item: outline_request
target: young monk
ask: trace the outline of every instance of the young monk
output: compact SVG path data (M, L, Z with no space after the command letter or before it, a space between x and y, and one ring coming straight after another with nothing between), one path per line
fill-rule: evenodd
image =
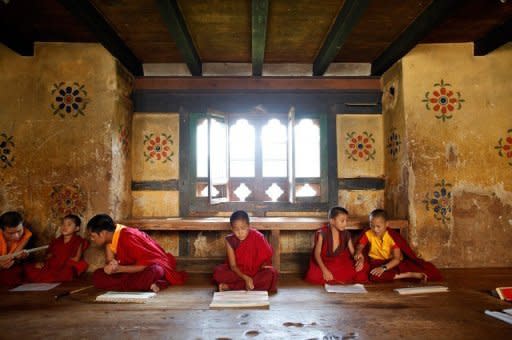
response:
M94 216L88 223L87 227L92 242L99 246L105 246L106 266L93 272L93 283L96 288L120 291L152 291L157 292L169 285L184 284L186 277L186 273L176 271L176 261L172 254L166 253L159 244L145 233L137 229L114 223L111 217L104 214Z
M315 244L313 253L310 259L309 268L305 280L314 284L323 284L327 283L334 284L347 284L357 282L368 282L367 274L362 271L356 272L352 257L354 253L354 247L351 238L350 232L346 230L348 218L348 210L338 206L330 209L328 216L330 222L315 233Z
M82 259L82 255L89 245L88 241L76 234L80 231L81 220L78 216L70 214L64 217L60 230L61 236L51 242L47 251L46 261L33 264L26 264L24 268L25 274L25 280L29 282L59 282L70 281L77 277L87 270L88 264Z
M400 234L388 228L387 216L384 210L380 209L376 209L370 215L370 229L363 234L357 246L355 258L357 271L369 272L369 280L377 282L387 282L400 279L416 279L424 281L438 281L443 279L439 271L434 265L419 258L400 235ZM365 261L365 257L362 252L369 243L368 261Z
M227 255L227 263L217 266L214 270L213 276L218 286L219 291L234 290L266 290L270 292L277 292L278 273L272 266L272 249L270 245L260 232L250 227L249 216L245 211L235 211L230 218L230 223L233 233L228 235L225 240Z

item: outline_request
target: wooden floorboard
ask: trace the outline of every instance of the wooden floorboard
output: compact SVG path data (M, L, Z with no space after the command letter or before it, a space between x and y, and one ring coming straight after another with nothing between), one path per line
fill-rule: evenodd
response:
M416 284L400 282L389 284L367 285L368 294L354 295L327 294L321 287L309 285L296 276L281 276L278 293L270 297L270 310L208 310L214 289L208 275L194 275L186 286L173 287L161 292L146 304L115 304L95 303L94 298L100 292L93 289L54 301L54 295L70 288L83 286L89 283L85 280L62 285L48 292L11 293L4 289L0 290L0 339L45 338L69 338L130 339L147 338L170 339L238 339L243 338L266 339L368 339L377 338L474 339L512 339L512 326L484 315L484 309L500 310L506 308L512 308L512 304L501 301L491 296L489 290L498 286L512 286L512 268L502 269L456 269L442 270L447 281L440 283L449 286L451 292L410 296L400 296L392 289Z

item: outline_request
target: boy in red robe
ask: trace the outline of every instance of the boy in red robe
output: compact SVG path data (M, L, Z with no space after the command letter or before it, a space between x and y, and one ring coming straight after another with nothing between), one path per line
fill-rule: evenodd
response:
M424 281L438 281L442 280L441 272L432 264L417 257L417 256L400 234L388 228L387 221L387 216L384 210L376 209L370 215L370 229L363 234L357 246L355 258L357 271L369 272L369 277L371 281L378 282L387 282L400 279L418 279ZM366 262L363 252L369 243L368 259Z
M332 207L328 213L329 223L318 230L315 235L315 244L312 256L311 256L308 269L305 280L313 284L318 284L322 285L326 283L335 284L344 284L366 282L368 281L367 274L362 271L356 272L352 257L354 253L354 247L351 238L350 232L346 230L348 217L348 211L341 207Z
M87 270L88 264L82 259L82 255L89 245L88 241L77 235L80 230L81 221L78 216L70 214L64 217L61 229L61 236L51 242L47 251L46 261L33 264L26 264L24 268L26 281L31 282L59 282L70 281L77 277Z
M10 211L0 215L0 226L1 230L0 237L0 256L16 253L24 249L27 245L32 234L23 224L23 218L18 212ZM23 266L16 262L27 257L29 253L22 253L16 257L10 256L7 259L0 261L0 285L7 286L14 286L23 282Z
M92 242L99 246L105 246L106 266L96 270L93 274L93 283L96 288L120 291L146 291L150 290L157 292L161 289L166 288L169 284L173 285L184 284L186 277L186 273L176 271L176 261L172 254L166 253L162 247L145 233L137 229L115 224L111 217L104 214L100 214L93 217L88 223L87 227Z
M230 218L230 222L233 233L228 235L225 240L227 255L227 263L217 266L214 270L213 277L218 285L219 291L234 290L266 290L270 292L277 292L277 287L278 273L272 266L272 249L270 245L261 233L254 229L250 228L249 215L244 211L235 211Z

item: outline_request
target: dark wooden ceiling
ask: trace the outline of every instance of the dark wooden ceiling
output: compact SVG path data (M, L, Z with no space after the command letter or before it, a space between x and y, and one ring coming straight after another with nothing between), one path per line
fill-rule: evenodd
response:
M260 76L263 63L302 63L313 65L314 75L323 75L331 62L372 63L372 74L379 75L419 43L475 42L475 55L483 55L512 40L512 0L320 0L9 0L0 0L0 41L21 55L30 55L33 51L33 42L100 42L133 73L141 76L143 63L187 63L192 75L201 75L202 63L253 63L253 75Z

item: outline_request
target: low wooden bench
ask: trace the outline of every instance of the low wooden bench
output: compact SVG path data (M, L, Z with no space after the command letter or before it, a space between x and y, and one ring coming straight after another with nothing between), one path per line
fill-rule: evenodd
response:
M121 224L147 231L224 231L231 230L228 217L205 217L183 218L177 217L175 218L145 218L129 219L118 222ZM328 221L324 218L308 217L251 217L251 226L259 230L266 231L270 231L270 241L274 251L273 258L273 265L279 272L281 258L280 231L313 231L319 228ZM368 226L368 217L350 217L348 223L347 230L362 230ZM388 221L392 229L399 229L402 235L406 236L408 225L408 220L397 220L393 219Z

